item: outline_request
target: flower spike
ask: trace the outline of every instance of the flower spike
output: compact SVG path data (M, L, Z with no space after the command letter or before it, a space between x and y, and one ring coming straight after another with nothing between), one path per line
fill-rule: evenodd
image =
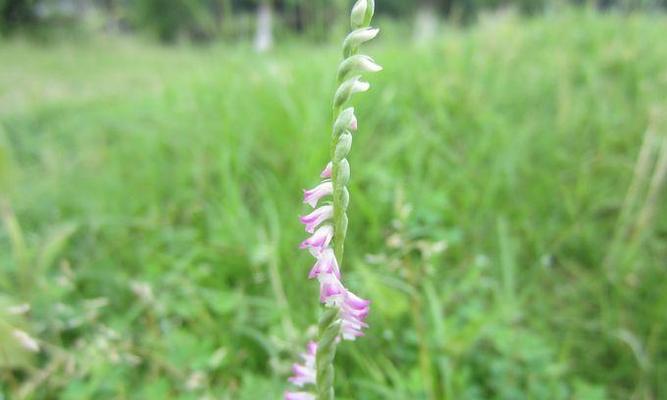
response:
M336 347L341 340L356 340L368 326L366 320L370 310L370 301L360 298L345 287L342 280L340 267L342 263L348 224L347 209L349 205L350 194L347 187L350 177L350 165L347 158L352 148L353 134L359 127L354 107L343 107L357 93L368 91L371 85L362 79L361 74L379 72L383 68L370 57L358 53L360 46L376 37L379 30L369 26L375 10L374 0L357 0L352 9L350 20L353 31L347 35L343 43L343 59L338 68L338 86L333 99L333 127L330 152L330 160L320 174L321 182L312 189L304 191L304 202L315 210L299 218L311 236L301 243L300 247L309 251L316 259L307 277L318 280L320 292L319 299L326 309L320 318L318 344L311 342L306 353L302 355L303 363L293 364L293 375L288 381L299 387L299 391L285 392L285 400L334 400L334 362ZM318 206L324 198L331 198L327 202ZM308 390L312 385L314 392Z

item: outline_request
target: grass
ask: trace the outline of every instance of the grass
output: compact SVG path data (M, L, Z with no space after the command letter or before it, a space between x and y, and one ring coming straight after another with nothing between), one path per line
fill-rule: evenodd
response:
M654 216L635 229L646 195L642 188L631 207L624 203L644 135L650 125L663 142L667 131L667 50L665 17L570 13L527 20L499 17L467 30L448 30L440 40L415 48L391 30L369 51L385 68L358 103L360 125L352 155L350 230L344 268L353 290L374 301L367 337L338 351L337 383L339 399L655 399L667 397L667 327L663 316L667 303L667 220L664 202L652 200ZM264 58L241 48L158 48L139 43L95 42L41 48L18 41L0 44L0 96L0 173L3 227L0 234L0 390L6 398L65 399L98 398L130 399L169 398L273 399L281 396L292 360L312 333L318 315L315 284L304 280L312 260L295 247L304 235L296 217L303 212L299 190L315 183L327 154L329 109L338 49L290 43ZM39 355L22 351L9 332L20 327L41 341ZM7 306L30 303L26 314L9 314Z

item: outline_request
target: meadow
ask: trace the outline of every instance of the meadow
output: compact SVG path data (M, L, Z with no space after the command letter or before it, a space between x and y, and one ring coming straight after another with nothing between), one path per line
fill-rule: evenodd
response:
M373 301L367 334L353 345L340 346L337 358L337 393L340 400L411 399L667 399L667 220L664 183L667 148L667 16L567 13L526 19L509 16L490 17L469 28L448 28L434 41L416 45L405 39L407 28L379 20L386 32L367 50L386 70L370 79L374 89L357 100L360 125L352 152L350 223L344 268L353 291ZM83 41L42 45L16 39L0 44L0 399L280 399L296 355L315 333L317 284L305 280L312 258L296 249L304 234L297 217L305 212L300 190L313 185L327 157L331 101L339 47L289 40L267 55L257 55L244 46L162 47L135 39L90 38ZM18 327L40 341L37 354L19 346L10 332Z

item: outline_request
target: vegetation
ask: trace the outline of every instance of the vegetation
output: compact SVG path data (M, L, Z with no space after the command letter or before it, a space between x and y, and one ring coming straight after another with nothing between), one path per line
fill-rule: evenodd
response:
M0 33L10 33L20 29L37 30L45 39L50 37L43 32L43 25L70 29L81 24L92 15L102 16L104 30L138 31L150 33L164 42L173 42L185 37L195 41L209 41L216 38L232 39L250 35L256 22L250 15L263 3L274 9L280 21L279 30L291 33L307 34L312 38L323 39L331 29L342 25L346 19L341 17L348 11L353 0L168 0L168 8L164 0L0 0ZM667 8L667 0L421 0L417 1L385 0L378 11L380 15L403 18L413 16L418 9L422 8L449 18L453 21L465 23L474 20L480 13L508 8L516 9L526 14L538 14L560 9L568 5L583 5L604 10L613 9L626 12L640 10L663 10Z
M371 51L385 69L356 110L360 121L350 165L364 165L353 172L348 241L346 282L374 301L369 334L337 354L337 393L341 399L658 399L667 397L667 276L667 220L662 183L653 175L655 152L667 150L667 27L665 16L567 13L526 20L496 16L466 30L449 29L439 40L413 48L400 25L386 30ZM312 146L330 134L327 101L335 85L331 68L340 57L338 48L285 43L269 56L260 56L242 47L170 48L106 39L105 43L55 44L46 50L17 40L1 44L0 85L0 397L15 399L277 399L285 389L291 363L315 333L318 306L309 300L317 295L317 284L303 285L311 259L295 250L303 235L297 216L302 210L298 193L328 158L326 146ZM16 344L15 328L39 340L38 354ZM646 167L632 173L647 131Z

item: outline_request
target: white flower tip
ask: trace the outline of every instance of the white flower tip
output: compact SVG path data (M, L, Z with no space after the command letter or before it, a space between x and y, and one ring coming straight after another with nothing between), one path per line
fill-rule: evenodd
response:
M353 115L350 124L350 128L352 131L356 131L358 128L358 123L357 119L355 115Z
M364 92L369 90L371 85L367 82L359 80L358 80L354 83L353 88L353 92Z
M365 33L365 37L363 37L367 40L371 40L373 39L379 34L380 30L379 28L367 28L364 33Z
M381 66L376 63L369 57L363 59L362 65L364 70L370 72L378 72L383 70L382 66Z

